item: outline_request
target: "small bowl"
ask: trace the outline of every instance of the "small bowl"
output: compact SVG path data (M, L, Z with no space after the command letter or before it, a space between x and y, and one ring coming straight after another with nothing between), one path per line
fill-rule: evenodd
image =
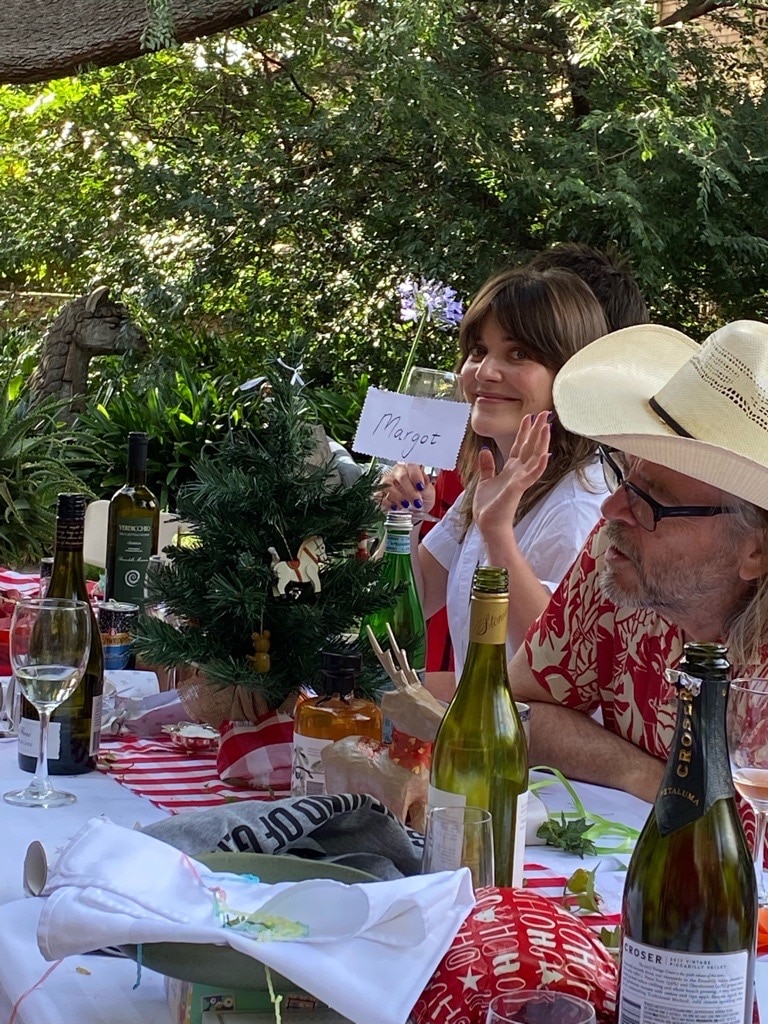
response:
M210 750L217 746L220 737L217 729L208 725L189 722L181 722L176 724L164 725L161 730L170 735L172 740L173 744L190 753L197 753Z

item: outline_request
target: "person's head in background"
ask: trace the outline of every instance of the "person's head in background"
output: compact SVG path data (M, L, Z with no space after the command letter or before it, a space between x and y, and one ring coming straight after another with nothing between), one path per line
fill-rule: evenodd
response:
M573 273L555 268L542 271L525 268L504 271L487 281L474 298L461 323L458 374L465 399L472 405L470 426L462 448L459 467L469 495L463 509L471 511L478 452L484 446L492 449L499 468L505 461L523 418L552 409L552 386L556 373L577 350L610 331L601 305L588 285ZM551 424L550 460L541 478L522 497L517 514L518 520L572 470L581 470L595 459L596 444L564 431L556 421Z
M590 287L603 308L610 332L626 327L649 322L649 316L645 301L630 268L627 259L619 255L614 246L610 246L604 251L579 243L565 243L557 244L538 253L526 264L526 268L541 271L556 268L567 270L577 275Z

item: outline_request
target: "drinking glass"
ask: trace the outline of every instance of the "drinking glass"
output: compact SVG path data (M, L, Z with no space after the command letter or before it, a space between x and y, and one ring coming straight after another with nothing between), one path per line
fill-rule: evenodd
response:
M728 744L734 785L739 794L748 802L754 811L756 824L753 857L757 882L759 905L768 905L768 899L763 872L764 845L768 820L768 678L734 678L730 688L727 716Z
M27 807L56 807L72 803L77 799L73 794L55 790L48 779L47 751L48 731L52 711L73 694L85 671L90 650L91 632L91 615L87 602L72 599L21 599L15 607L10 628L10 657L16 682L27 699L38 711L40 723L37 765L33 779L25 789L4 794L4 800L11 804Z
M447 806L430 809L427 818L421 872L427 873L468 867L471 871L473 887L477 888L494 885L494 864L492 818L488 810L472 806Z
M446 400L459 401L457 376L454 372L417 366L413 366L409 373L401 392L415 397ZM409 509L412 513L414 522L438 522L438 518L430 513L416 509ZM437 468L425 465L424 472L434 480L438 472Z
M580 998L566 994L545 990L521 990L493 997L489 1005L485 1024L595 1024L596 1019L595 1011L591 1004Z
M458 401L457 376L454 372L415 366L410 370L403 389L403 393L418 397Z

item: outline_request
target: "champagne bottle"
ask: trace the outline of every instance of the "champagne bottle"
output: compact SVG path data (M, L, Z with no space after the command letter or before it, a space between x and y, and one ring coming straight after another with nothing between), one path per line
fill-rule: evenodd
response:
M494 838L495 884L506 887L521 887L528 798L528 752L522 725L508 683L506 652L508 608L508 574L506 568L478 567L474 574L471 600L468 653L458 686L437 734L433 750L428 801L429 807L474 805L491 811Z
M57 506L56 544L53 568L46 597L88 601L91 617L91 648L85 673L74 694L53 711L49 730L48 769L52 775L70 775L83 773L95 768L95 756L99 746L103 681L103 657L100 633L88 598L83 569L83 539L86 498L80 494L59 494ZM38 745L39 723L38 711L22 696L21 720L19 729L18 762L21 770L35 772Z
M407 512L389 512L386 517L386 537L381 578L394 585L405 584L405 588L392 606L380 610L366 617L362 625L361 635L367 644L366 624L370 626L377 640L386 650L389 646L386 625L390 625L400 647L405 650L412 668L422 676L425 669L426 653L426 631L424 618L412 568L410 550L411 514Z
M623 895L618 1024L637 1024L648 1019L701 1024L715 1020L720 1024L750 1024L752 1017L757 904L755 873L735 802L727 749L726 726L729 669L725 646L687 643L677 668L666 673L678 690L678 718L667 767L656 801L639 838L629 866Z
M158 502L146 485L147 433L133 432L128 435L128 466L126 484L112 496L109 508L107 538L105 599L135 604L142 608L145 600L144 583L149 557L157 551L160 512Z

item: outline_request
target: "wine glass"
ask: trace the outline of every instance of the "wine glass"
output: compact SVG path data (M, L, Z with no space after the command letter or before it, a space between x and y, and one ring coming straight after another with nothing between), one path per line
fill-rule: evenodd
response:
M417 397L459 401L457 375L450 371L414 366L410 370L403 389L403 393Z
M520 990L498 995L490 1000L485 1024L596 1024L596 1014L591 1004L580 998L563 993L546 990Z
M40 719L38 757L34 778L25 789L4 794L3 799L10 804L27 807L56 807L72 803L77 799L73 794L55 790L48 779L47 748L51 712L74 693L85 671L90 650L91 634L91 613L87 603L75 599L21 599L15 606L10 629L10 658L17 684L28 701L37 709Z
M468 867L471 872L474 889L494 885L494 863L492 817L488 810L472 806L447 806L430 809L427 818L421 872L427 873Z
M734 787L753 809L756 821L753 853L759 904L765 906L768 900L763 874L764 845L768 820L768 678L735 678L730 685L727 718L728 743Z

